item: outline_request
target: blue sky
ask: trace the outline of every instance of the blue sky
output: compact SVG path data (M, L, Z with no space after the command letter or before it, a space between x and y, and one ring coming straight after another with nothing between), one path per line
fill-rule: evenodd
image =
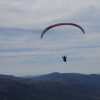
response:
M53 72L68 73L74 72L75 73L83 73L87 74L96 73L100 73L100 10L100 0L54 0L3 0L1 1L0 2L0 74L14 75L17 76L32 75L36 75L45 74ZM57 23L61 23L64 22L68 22L75 23L79 25L84 28L85 32L83 35L80 29L73 26L66 26L54 28L50 30L44 35L43 39L40 38L41 36L42 31L48 26ZM66 63L62 61L62 54L65 55L67 54L68 58Z

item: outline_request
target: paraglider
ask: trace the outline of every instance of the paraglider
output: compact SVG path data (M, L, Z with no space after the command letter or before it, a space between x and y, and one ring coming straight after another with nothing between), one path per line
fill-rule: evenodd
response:
M81 29L84 35L85 32L84 29L80 26L76 24L72 23L59 23L57 24L51 25L46 28L46 29L42 32L41 37L42 40L43 36L46 32L47 31L52 28L59 26L66 25L70 25L75 26Z
M65 56L62 55L63 61L67 62L66 61L67 55Z
M64 25L69 25L77 27L80 29L81 29L82 33L85 34L85 33L84 29L80 26L76 24L72 23L56 23L58 24L51 25L44 29L44 30L41 35L41 39L42 39L45 33L49 30L55 27L61 26ZM62 56L64 62L65 61L66 63L66 60L67 56Z

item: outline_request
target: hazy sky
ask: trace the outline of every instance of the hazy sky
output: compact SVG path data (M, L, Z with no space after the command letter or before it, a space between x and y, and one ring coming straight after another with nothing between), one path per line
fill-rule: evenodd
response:
M8 74L17 76L30 75L37 75L49 73L53 72L68 73L72 72L77 73L83 73L87 74L94 73L100 73L100 0L46 0L0 0L0 74ZM43 39L40 38L41 36L42 31L48 26L57 23L61 23L64 22L68 22L75 23L79 25L85 30L85 34L82 34L82 32L79 28L72 26L66 26L54 28L50 30L44 35ZM68 58L67 59L67 63L63 62L62 58L62 54L65 55L67 54Z

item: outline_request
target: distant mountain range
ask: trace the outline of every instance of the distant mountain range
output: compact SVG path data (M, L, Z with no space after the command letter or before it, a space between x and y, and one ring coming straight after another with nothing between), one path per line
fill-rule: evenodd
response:
M22 77L18 77L11 75L6 75L0 74L0 78L4 78L16 80L21 80L25 78Z
M77 81L83 84L86 84L90 86L90 85L93 86L100 88L100 75L96 74L92 74L88 75L76 73L61 73L63 74L59 73L55 72L56 73L53 73L42 75L38 77L34 78L33 76L33 79L40 80L52 80L59 79L63 79L71 81Z
M94 74L89 75L74 73L60 73L54 72L56 73L52 73L38 76L24 77L17 77L10 75L0 75L0 100L100 100L100 75Z

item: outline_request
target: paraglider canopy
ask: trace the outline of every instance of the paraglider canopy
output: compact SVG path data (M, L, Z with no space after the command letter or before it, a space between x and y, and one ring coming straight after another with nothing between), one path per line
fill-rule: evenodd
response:
M59 23L57 24L51 25L49 26L45 29L44 30L41 35L41 40L43 37L43 36L46 32L47 31L52 28L59 26L66 25L70 25L75 26L81 29L84 35L85 32L84 29L80 26L76 24L72 23Z

